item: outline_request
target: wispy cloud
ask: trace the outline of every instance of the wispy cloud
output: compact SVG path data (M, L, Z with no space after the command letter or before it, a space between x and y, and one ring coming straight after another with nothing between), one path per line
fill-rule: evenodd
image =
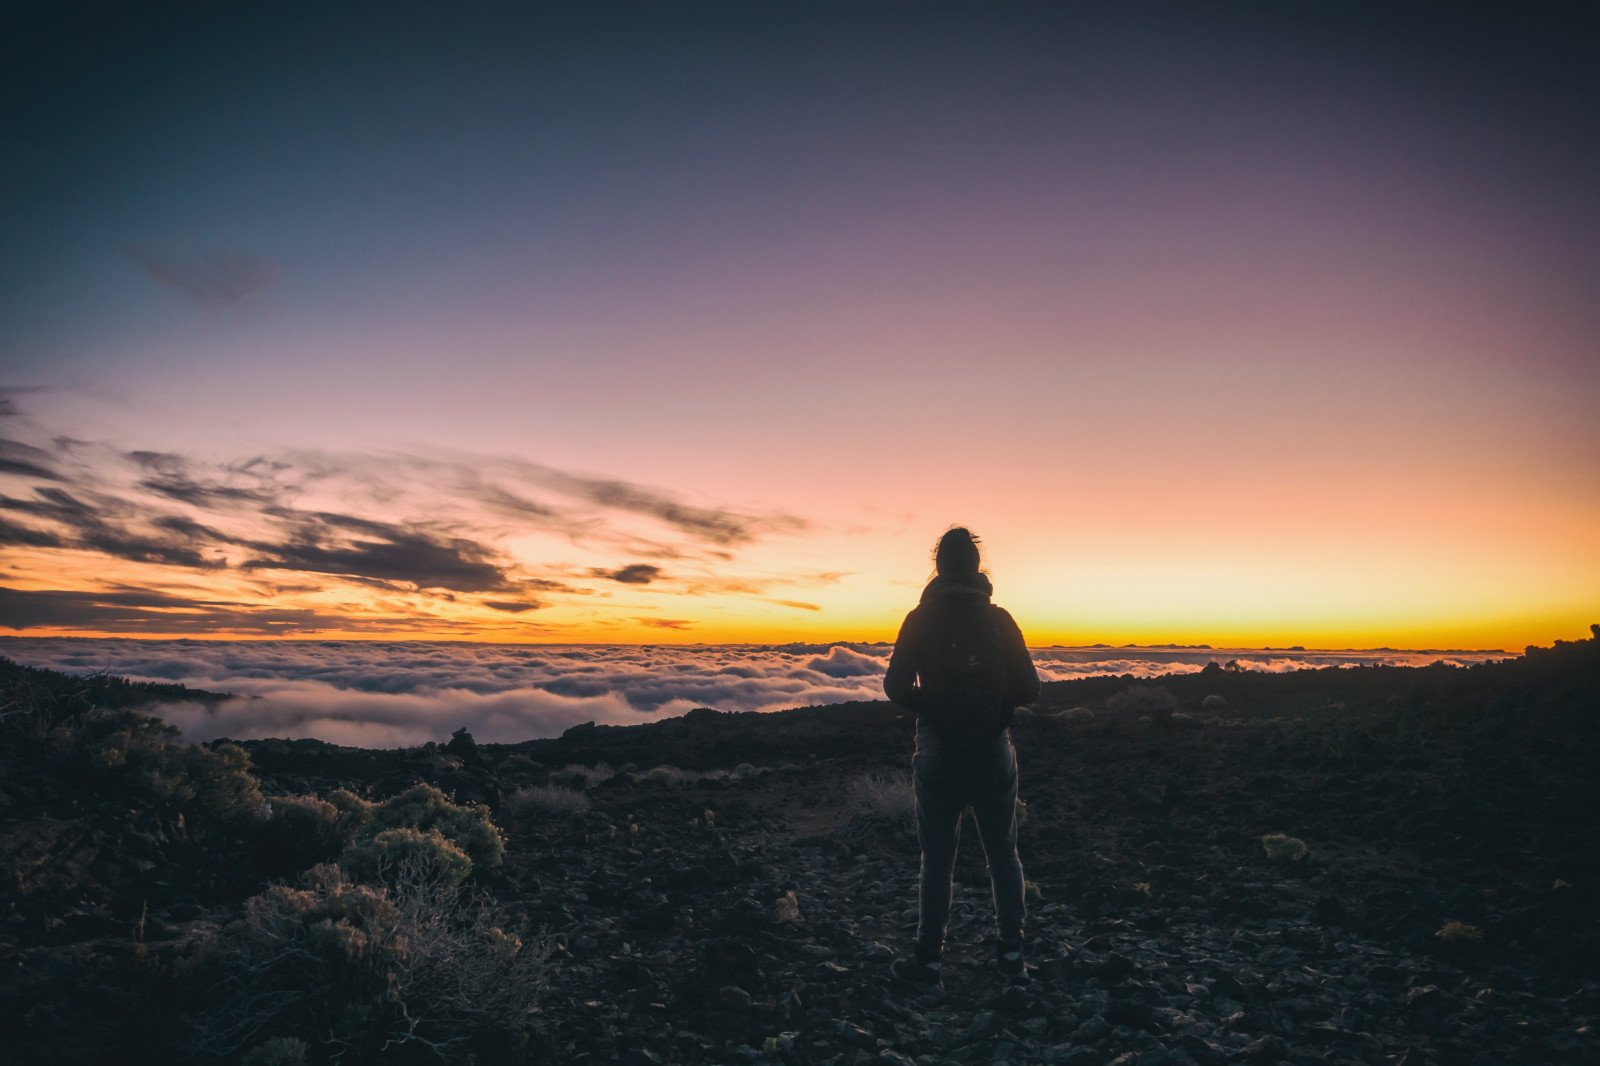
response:
M767 601L778 605L800 610L811 611L819 611L822 609L820 605L813 603L801 601L782 599L768 599Z
M158 249L142 244L130 244L123 250L153 280L182 294L198 303L212 307L233 305L270 286L276 279L278 271L274 265L260 258L236 250L218 249L204 252Z

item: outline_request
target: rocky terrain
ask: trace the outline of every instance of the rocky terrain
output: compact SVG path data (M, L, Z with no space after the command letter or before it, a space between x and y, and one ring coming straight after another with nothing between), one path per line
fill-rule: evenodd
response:
M943 992L909 990L887 976L914 929L917 850L906 787L912 722L888 703L846 704L761 715L701 711L646 726L577 728L551 741L370 751L297 740L185 747L129 707L154 694L4 664L0 718L0 1046L7 1061L483 1062L888 1063L1496 1063L1600 1061L1600 818L1600 642L1589 639L1474 668L1361 668L1272 675L1220 668L1150 683L1115 677L1049 684L1039 707L1014 725L1026 805L1020 845L1029 882L1032 980L1012 985L991 969L988 882L974 833L964 846ZM401 830L456 864L449 891L423 896L360 858ZM259 955L271 906L297 914L295 951ZM439 974L474 994L425 1018L414 1004L446 998ZM425 952L428 929L459 931L444 965ZM406 936L368 940L392 899ZM481 837L490 819L504 840L501 854ZM450 798L420 804L419 781ZM293 983L315 981L315 1002Z

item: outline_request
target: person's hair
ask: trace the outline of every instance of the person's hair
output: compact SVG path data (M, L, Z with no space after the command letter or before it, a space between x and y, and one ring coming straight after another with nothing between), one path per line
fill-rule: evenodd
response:
M953 526L941 536L934 550L935 571L941 575L962 575L979 573L981 565L980 542L978 537L965 527Z

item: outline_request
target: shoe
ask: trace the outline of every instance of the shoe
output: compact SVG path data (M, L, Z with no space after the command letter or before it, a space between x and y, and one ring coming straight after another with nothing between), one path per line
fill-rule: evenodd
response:
M913 957L896 959L891 964L891 974L899 981L927 989L942 989L941 961L938 953L925 951L920 945L914 951Z
M1023 982L1029 979L1025 958L1023 942L1020 937L1012 940L996 939L996 967L1002 975L1015 982Z

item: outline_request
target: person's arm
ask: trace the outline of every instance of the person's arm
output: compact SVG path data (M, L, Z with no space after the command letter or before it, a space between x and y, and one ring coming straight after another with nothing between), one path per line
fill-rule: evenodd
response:
M896 640L884 680L884 690L887 697L896 704L915 713L920 704L923 694L917 683L916 648L918 644L921 626L919 613L915 609L906 616Z
M1036 702L1041 694L1041 686L1037 671L1019 627L1007 611L996 605L997 623L1006 661L1008 692L1008 707L1027 706Z

